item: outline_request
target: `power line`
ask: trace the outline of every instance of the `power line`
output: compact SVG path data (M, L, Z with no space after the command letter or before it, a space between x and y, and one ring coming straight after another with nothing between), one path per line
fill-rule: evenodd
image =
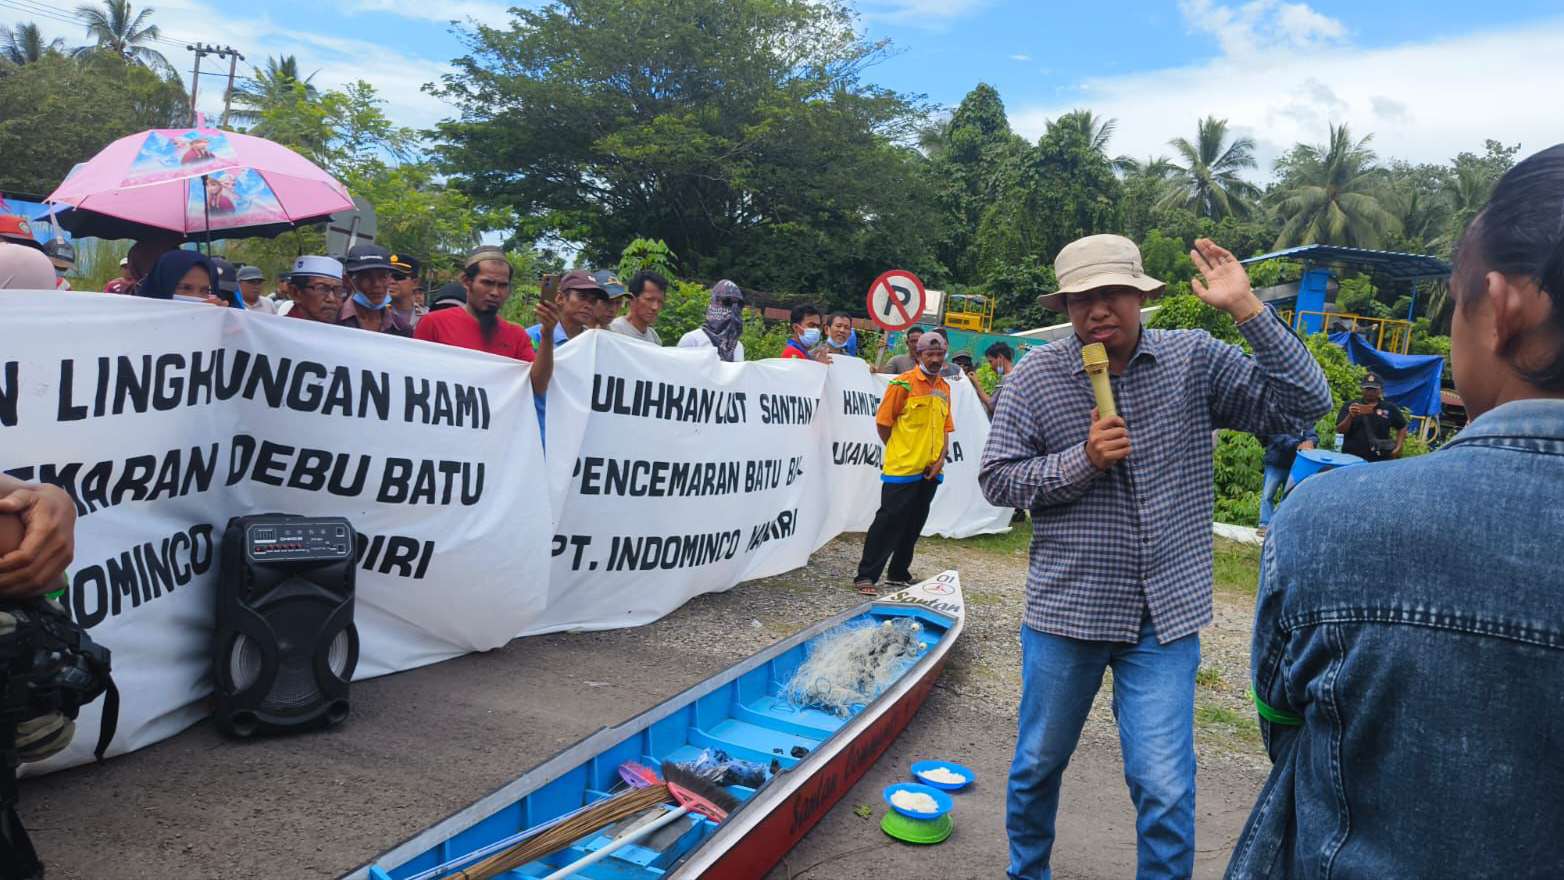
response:
M63 24L74 25L78 28L85 30L85 20L81 18L45 5L37 0L0 0L0 5L25 14L42 18ZM151 41L177 48L182 48L189 42L167 34L159 25L160 34Z

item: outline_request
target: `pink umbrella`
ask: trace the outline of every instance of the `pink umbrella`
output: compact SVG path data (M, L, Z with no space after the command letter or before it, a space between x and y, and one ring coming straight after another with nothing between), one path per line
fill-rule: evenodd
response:
M76 234L132 238L136 227L153 227L192 237L220 233L217 238L271 233L354 207L345 187L313 163L289 149L261 138L203 127L146 131L116 140L86 162L76 165L46 201L75 207L61 223Z

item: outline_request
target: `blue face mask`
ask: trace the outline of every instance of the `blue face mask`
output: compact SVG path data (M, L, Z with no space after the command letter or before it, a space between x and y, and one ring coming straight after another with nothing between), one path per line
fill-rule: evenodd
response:
M829 346L835 349L842 349L846 347L846 342L839 343L832 338L827 337L827 342Z
M377 311L386 309L389 303L389 297L382 299L380 303L376 304L370 301L364 293L360 292L355 292L352 297L352 301L359 306L366 309Z
M800 341L804 347L809 348L818 344L821 337L821 332L819 328L807 328L800 337Z

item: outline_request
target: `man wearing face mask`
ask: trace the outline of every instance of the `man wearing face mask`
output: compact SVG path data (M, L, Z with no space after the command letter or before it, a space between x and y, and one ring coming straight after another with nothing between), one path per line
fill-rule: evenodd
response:
M858 357L858 344L852 324L852 317L842 311L827 316L825 324L825 341L828 353L839 353L854 357Z
M1007 377L1014 368L1014 352L1010 345L1002 342L991 344L985 351L985 359L998 378L993 391L989 396L991 401L990 412L997 403Z
M345 266L353 291L342 304L337 319L337 325L410 337L411 329L398 320L389 308L391 276L393 269L390 252L381 246L367 243L353 246L346 255Z
M790 315L792 335L785 344L781 355L782 359L813 359L811 352L821 341L821 314L815 306L808 304L801 304L792 308Z
M908 586L916 580L909 569L915 547L942 475L948 438L954 427L951 411L951 388L941 374L947 350L944 338L929 332L918 339L918 367L890 379L876 416L876 427L884 447L881 504L867 534L853 587L866 596L877 595L876 583L889 562L886 584L892 587Z

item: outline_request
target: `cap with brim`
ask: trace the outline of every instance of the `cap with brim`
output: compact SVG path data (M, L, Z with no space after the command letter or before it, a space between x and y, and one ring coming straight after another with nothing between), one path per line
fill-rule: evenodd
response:
M607 296L607 292L591 273L584 270L573 270L564 275L559 282L559 288L560 292L571 291L593 292Z
M258 282L264 280L264 274L259 267L246 265L238 269L236 276L236 280L240 282Z
M237 290L236 265L227 260L220 258L212 258L211 262L218 281L219 290L226 293L232 293Z
M0 215L0 239L16 244L28 246L41 251L45 250L44 245L36 240L33 236L31 226L26 218L16 215Z
M297 258L290 273L292 277L306 276L327 278L340 281L343 271L341 263L331 257L317 256L302 256Z
M402 254L392 253L389 258L392 270L407 275L418 275L420 264L416 258Z
M1059 312L1065 311L1065 295L1116 287L1128 287L1154 296L1162 294L1165 283L1145 274L1139 249L1132 240L1120 235L1100 234L1081 238L1065 246L1053 262L1059 288L1056 292L1039 296L1038 301L1042 307Z
M433 311L456 306L465 305L467 298L465 289L461 283L455 282L450 282L441 287L434 295L430 301L429 310Z
M920 353L930 350L948 350L948 346L945 339L939 333L925 333L919 339L917 343L917 351Z
M629 295L628 291L615 273L609 270L600 270L594 274L594 278L610 299L616 299Z
M1376 374L1368 373L1362 378L1361 386L1365 388L1374 388L1383 390L1383 384L1381 379Z
M354 273L378 269L393 270L389 251L381 246L372 244L358 244L351 248L346 257L345 263L348 273Z

